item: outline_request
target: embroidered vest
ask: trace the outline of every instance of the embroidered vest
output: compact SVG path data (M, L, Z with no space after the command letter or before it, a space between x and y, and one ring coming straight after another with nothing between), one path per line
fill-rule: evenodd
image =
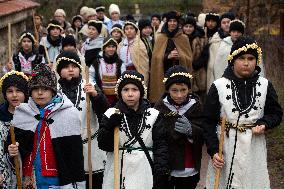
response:
M107 64L102 57L100 60L100 72L102 85L102 89L105 95L115 95L115 88L117 80L116 71L117 73L116 67L116 63L112 64Z

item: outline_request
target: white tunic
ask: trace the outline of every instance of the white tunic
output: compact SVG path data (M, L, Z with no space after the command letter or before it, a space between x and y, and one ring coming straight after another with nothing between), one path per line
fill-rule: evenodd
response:
M151 167L146 156L139 143L131 134L125 117L124 122L121 126L120 130L120 148L124 146L124 145L131 146L131 148L139 148L129 151L120 149L120 162L119 166L122 179L122 183L120 183L121 188L126 189L152 189L153 185L153 177ZM140 124L139 130L137 131L141 133L141 137L147 148L152 148L153 144L152 137L152 128L158 116L159 112L152 108L145 110L150 113L145 116L144 123L146 124ZM103 189L109 189L114 188L114 169L113 171L114 163L114 159L113 152L107 152L107 162L105 172L104 171ZM105 116L110 117L115 112L115 108L111 108L106 111ZM149 151L150 156L152 157L152 151Z
M233 175L231 181L231 189L270 189L270 184L267 166L267 153L265 135L253 135L251 129L247 129L246 132L241 132L231 128L229 132L229 138L225 134L223 152L225 163L224 167L222 168L219 186L219 189L226 189L230 172L231 165L235 142L235 137L237 141L235 153L231 172ZM237 123L239 112L235 110L238 100L235 104L233 100L237 99L236 94L232 89L234 85L231 81L225 78L220 78L214 82L215 85L218 91L220 106L221 104L221 117L225 117L227 121L233 124ZM243 110L243 114L239 119L239 124L254 124L259 118L263 117L267 91L268 82L264 77L259 77L255 90L252 95L253 99L251 105L245 110ZM206 189L212 189L214 185L215 171L212 165L212 161L210 159L208 168L206 184ZM218 125L217 132L218 138L220 135L220 125Z

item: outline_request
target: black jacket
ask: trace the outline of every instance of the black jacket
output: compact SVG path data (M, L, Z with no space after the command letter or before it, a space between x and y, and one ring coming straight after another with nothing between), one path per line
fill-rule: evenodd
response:
M211 157L218 152L218 147L219 143L216 132L216 126L220 119L220 111L221 105L220 105L218 92L216 87L213 83L208 93L204 107L204 113L203 111L204 121L203 119L204 136L207 146L208 152ZM241 108L243 109L247 108L250 104L253 96L253 88L257 85L257 81L259 77L260 69L258 66L255 71L251 78L243 79L237 78L234 74L231 66L228 66L224 73L223 77L232 80L236 83L237 93L238 94L237 98ZM282 119L283 112L278 100L276 92L271 82L269 82L268 85L263 117L256 121L255 125L260 125L264 124L266 127L266 129L270 129L279 125Z

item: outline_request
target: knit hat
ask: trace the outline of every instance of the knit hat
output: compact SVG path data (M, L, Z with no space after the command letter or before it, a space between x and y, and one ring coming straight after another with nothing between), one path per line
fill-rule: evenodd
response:
M188 85L189 88L191 88L191 83L192 75L188 72L186 68L180 65L176 65L167 70L167 72L165 74L165 79L164 77L163 83L165 83L165 89L168 90L172 84L179 83L183 83L187 85Z
M151 17L151 21L154 17L157 18L160 22L161 20L161 16L158 14L153 14Z
M232 66L235 60L239 57L245 54L249 54L253 55L256 59L258 65L260 64L262 57L262 51L260 47L259 47L257 43L253 38L249 37L241 36L235 41L231 49L230 56L229 54L228 59L229 65L231 65Z
M64 10L62 9L57 9L54 13L54 15L56 15L60 14L64 16L65 18L66 16L66 14Z
M81 15L77 15L73 17L72 18L72 22L73 24L76 20L80 20L82 24L83 20L83 19Z
M229 32L234 31L238 31L242 33L243 34L244 34L245 26L244 22L240 21L242 20L234 19L236 20L232 20L230 23L230 25Z
M46 29L47 29L48 33L51 33L49 32L55 28L57 28L61 30L59 31L63 31L63 29L60 24L57 20L51 20L48 25Z
M179 23L179 20L181 16L179 12L175 11L171 11L167 13L166 14L167 22L171 19L176 19Z
M219 14L210 12L211 13L208 13L206 14L205 21L213 20L219 24Z
M111 37L108 37L104 39L102 47L102 50L104 50L107 46L112 45L116 46L117 48L118 44L117 41Z
M89 21L88 22L88 26L92 26L96 28L99 34L101 33L103 23L101 21L91 20Z
M138 23L139 30L142 31L142 29L143 29L148 26L151 27L152 27L151 22L149 19L140 19Z
M23 38L27 38L31 40L32 44L34 44L36 40L35 39L34 35L30 32L25 31L25 32L22 33L19 38L18 42L21 43L23 39Z
M87 14L88 10L88 7L87 6L83 6L82 8L81 6L80 13L81 17L82 15Z
M75 39L73 35L66 35L66 36L62 38L62 50L65 46L69 45L74 46L76 49L76 43Z
M113 4L112 3L109 7L109 15L110 15L114 12L118 12L116 13L120 14L120 10L118 6L119 5Z
M137 33L139 29L137 25L132 21L127 21L124 23L123 30L124 31L126 26L128 25L132 25L135 29Z
M103 6L99 6L95 8L96 12L104 12L105 11L105 7Z
M56 59L56 70L59 75L60 75L62 69L66 66L73 63L74 64L80 69L81 72L82 70L82 68L80 59L78 55L77 54L77 53L70 51L64 51L58 55Z
M50 67L46 64L38 64L33 70L32 75L30 76L32 76L28 84L30 91L31 92L34 88L39 87L46 87L50 89L55 93L57 93L57 81L56 76L54 71L51 71Z
M129 14L125 16L125 20L127 21L131 21L135 22L135 20L133 16L134 15Z
M130 83L135 85L139 88L140 94L140 98L143 98L143 96L146 100L147 96L147 88L144 82L144 76L138 72L134 70L127 70L121 74L121 76L117 81L117 82L116 86L115 91L119 98L121 98L121 94L122 88L126 85Z
M111 31L110 29L110 34L115 30L119 30L123 36L124 31L123 33L122 26L119 24L114 24L112 27Z
M88 8L88 10L86 12L86 17L93 16L93 15L97 15L96 10L93 8Z
M227 18L231 20L234 20L235 18L235 14L232 12L225 12L225 13L221 15L219 20L220 20L221 23L222 19Z
M0 80L0 88L2 88L2 93L4 98L6 99L6 92L8 88L12 86L16 87L25 94L26 101L28 97L28 82L29 78L22 72L14 71L13 69L13 71L6 73Z

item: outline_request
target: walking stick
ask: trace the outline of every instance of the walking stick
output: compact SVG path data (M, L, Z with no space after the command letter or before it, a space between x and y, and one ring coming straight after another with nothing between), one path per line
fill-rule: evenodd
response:
M46 45L46 41L44 39L43 42L45 44L43 44L46 56L47 61L50 68L51 68L51 70L53 65L51 64L48 52Z
M221 157L222 157L223 150L224 140L224 136L225 128L226 118L224 117L222 118L221 127L221 131L219 143L219 149L218 156ZM219 183L221 171L221 169L217 169L216 171L215 178L214 189L218 189L219 187Z
M12 55L12 47L11 42L12 44L11 33L11 23L8 23L8 60L11 61Z
M37 48L39 45L39 36L35 21L35 14L34 10L32 11L33 17L33 21L34 31L35 41L36 39L35 44Z
M88 162L89 178L89 189L92 189L92 166L91 149L91 135L90 118L90 97L87 93L86 95L86 106L87 104L86 111L87 128L88 144ZM86 66L85 67L86 83L89 83L89 68L90 67Z
M114 128L114 189L118 189L120 188L119 175L120 177L119 170L119 126L118 126ZM117 109L116 108L115 113L119 113L119 110Z
M18 189L22 189L22 182L20 172L20 168L18 156L19 157L18 155L14 157L15 171L16 171L17 187ZM17 144L16 143L14 129L13 125L12 127L11 125L10 130L11 140L13 145Z

